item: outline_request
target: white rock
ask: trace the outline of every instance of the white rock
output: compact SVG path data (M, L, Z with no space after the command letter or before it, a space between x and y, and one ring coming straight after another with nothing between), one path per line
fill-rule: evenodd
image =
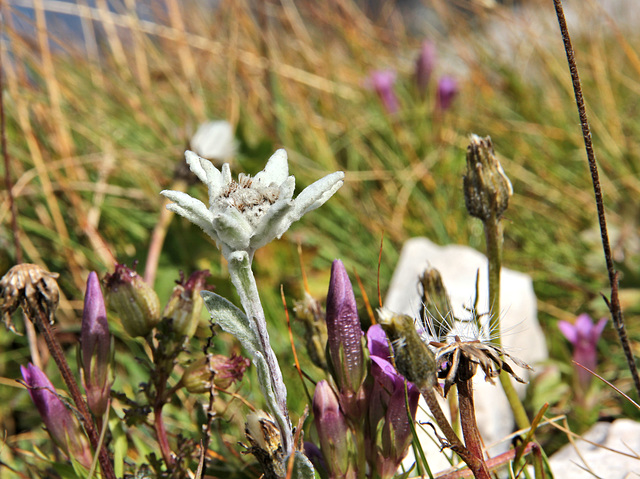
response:
M589 479L596 477L611 479L621 479L633 477L637 477L640 470L640 424L629 419L619 419L611 423L598 422L583 437L590 441L614 450L608 450L581 440L575 440L576 446L580 452L579 456L572 444L567 444L550 458L550 465L554 476L558 478Z
M468 308L474 304L476 275L479 269L479 290L478 313L489 312L488 297L487 261L485 256L471 248L458 245L441 247L424 238L414 238L405 243L385 301L385 307L393 311L417 317L421 304L417 280L427 267L437 268L449 294L456 318L470 318ZM548 357L545 339L537 319L537 305L531 278L525 274L503 268L501 274L501 300L500 309L502 344L509 353L532 366ZM485 381L483 372L479 371L474 380L474 396L477 420L485 444L489 446L502 440L514 430L514 420L505 395L497 380L495 386ZM425 437L420 441L427 455L430 467L434 472L450 466L433 441ZM509 440L489 450L491 455L496 455L508 449ZM418 421L429 421L426 405L421 404L418 414ZM524 379L529 378L529 372L515 367L516 373ZM515 384L520 395L524 394L526 385ZM407 458L406 466L412 462L413 458Z

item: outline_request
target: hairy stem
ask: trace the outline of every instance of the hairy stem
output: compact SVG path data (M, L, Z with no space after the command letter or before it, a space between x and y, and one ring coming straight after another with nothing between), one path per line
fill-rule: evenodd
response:
M287 392L277 358L271 346L264 311L261 304L257 287L251 267L250 260L248 256L232 257L229 262L229 271L232 282L239 294L241 303L247 316L253 325L260 344L261 352L265 359L270 375L271 385L280 414L276 416L280 428L285 456L288 457L293 451L293 435L287 405Z
M599 178L599 173L591 136L581 84L573 49L563 9L561 0L553 0L562 36L573 85L575 100L579 115L588 162L592 180L603 249L607 268L611 292L610 300L606 301L609 308L614 326L617 332L625 354L630 371L632 375L638 396L640 396L640 378L626 331L623 315L618 294L618 273L614 267L607 227L603 196Z

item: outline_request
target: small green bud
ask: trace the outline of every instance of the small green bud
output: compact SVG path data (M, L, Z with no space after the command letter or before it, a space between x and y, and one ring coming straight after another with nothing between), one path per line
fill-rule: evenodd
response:
M202 357L191 364L186 368L182 378L182 383L187 390L192 393L206 393L210 391L212 377L215 386L220 389L227 389L236 381L241 380L245 371L250 364L250 360L234 354L230 357L222 355L211 355Z
M421 318L426 330L435 337L438 341L447 336L453 320L453 311L448 294L444 285L440 274L438 270L434 268L427 268L419 278L420 285L422 286L422 307L420 313Z
M470 215L486 221L492 218L500 218L508 206L509 199L513 193L513 188L494 152L490 136L483 139L473 133L470 138L470 143L467 149L467 172L463 179L463 184L466 206Z
M123 326L127 333L133 337L145 336L160 322L160 306L158 297L154 290L133 270L121 264L117 264L114 274L106 274L105 283L107 306L119 315Z
M410 316L397 314L383 308L378 310L379 322L386 333L392 345L394 353L394 359L397 371L421 390L434 387L436 379L436 366L434 354L419 336L413 320Z
M194 271L185 282L184 274L180 271L180 280L176 281L176 285L163 312L163 317L173 319L172 323L173 331L180 335L192 337L196 331L204 303L204 301L200 294L206 283L206 279L210 274L208 270Z

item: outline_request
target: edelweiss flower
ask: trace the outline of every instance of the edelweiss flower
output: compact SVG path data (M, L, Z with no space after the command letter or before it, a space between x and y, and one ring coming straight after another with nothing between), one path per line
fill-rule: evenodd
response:
M209 161L190 151L185 152L186 160L192 172L208 187L209 197L209 207L200 201L182 192L167 190L160 192L175 203L167 205L168 209L186 218L201 228L214 240L227 260L235 251L246 251L251 259L256 250L276 238L280 238L293 222L297 221L306 213L319 207L335 193L343 183L344 172L334 172L317 181L305 189L294 199L295 178L288 173L287 155L285 149L279 149L272 155L264 169L252 178L248 175L240 174L237 181L232 179L229 164L225 163L220 171Z

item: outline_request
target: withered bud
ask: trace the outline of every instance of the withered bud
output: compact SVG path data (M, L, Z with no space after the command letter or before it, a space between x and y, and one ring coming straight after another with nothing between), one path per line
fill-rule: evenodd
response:
M453 310L451 305L449 296L444 285L440 274L438 270L434 268L427 268L419 278L419 282L422 288L422 307L420 313L423 325L426 331L438 340L445 337L448 334L450 326L453 320Z
M123 326L127 333L133 337L146 336L156 325L160 319L160 306L158 297L154 290L133 270L122 264L117 264L113 274L107 274L104 281L105 285L107 306L119 315Z
M180 271L180 280L176 281L176 285L167 304L164 309L162 316L166 318L173 318L172 326L174 331L181 335L192 337L196 331L204 303L204 301L200 294L206 283L206 278L211 275L208 270L194 271L186 281L184 278L184 273Z
M233 354L229 357L222 355L209 355L201 358L192 363L186 368L182 378L182 383L187 390L192 393L206 393L210 391L212 379L215 386L220 389L227 389L236 381L241 380L246 370L250 364L250 360L238 355Z
M267 413L262 410L248 414L245 426L245 435L250 444L246 452L254 455L257 460L261 465L264 479L284 479L287 475L286 460L279 428L273 418Z
M315 365L323 369L327 370L326 354L327 332L327 325L325 319L325 313L319 301L312 297L309 293L305 291L304 299L295 302L294 307L295 318L303 323L305 330L305 341L309 357Z
M422 340L416 330L413 318L407 315L397 314L381 307L378 311L379 323L384 330L392 345L394 353L394 359L397 371L421 390L433 387L436 381L436 364L434 354Z
M6 327L15 332L14 326L11 321L11 316L18 307L22 307L27 315L31 320L42 311L52 325L59 300L59 289L56 279L60 274L50 272L38 265L32 264L20 264L11 268L0 280L0 313Z
M470 138L470 143L467 149L467 170L463 180L465 203L469 214L486 222L492 218L499 219L508 206L509 199L513 193L513 188L500 163L494 153L493 145L489 136L483 139L473 133Z

